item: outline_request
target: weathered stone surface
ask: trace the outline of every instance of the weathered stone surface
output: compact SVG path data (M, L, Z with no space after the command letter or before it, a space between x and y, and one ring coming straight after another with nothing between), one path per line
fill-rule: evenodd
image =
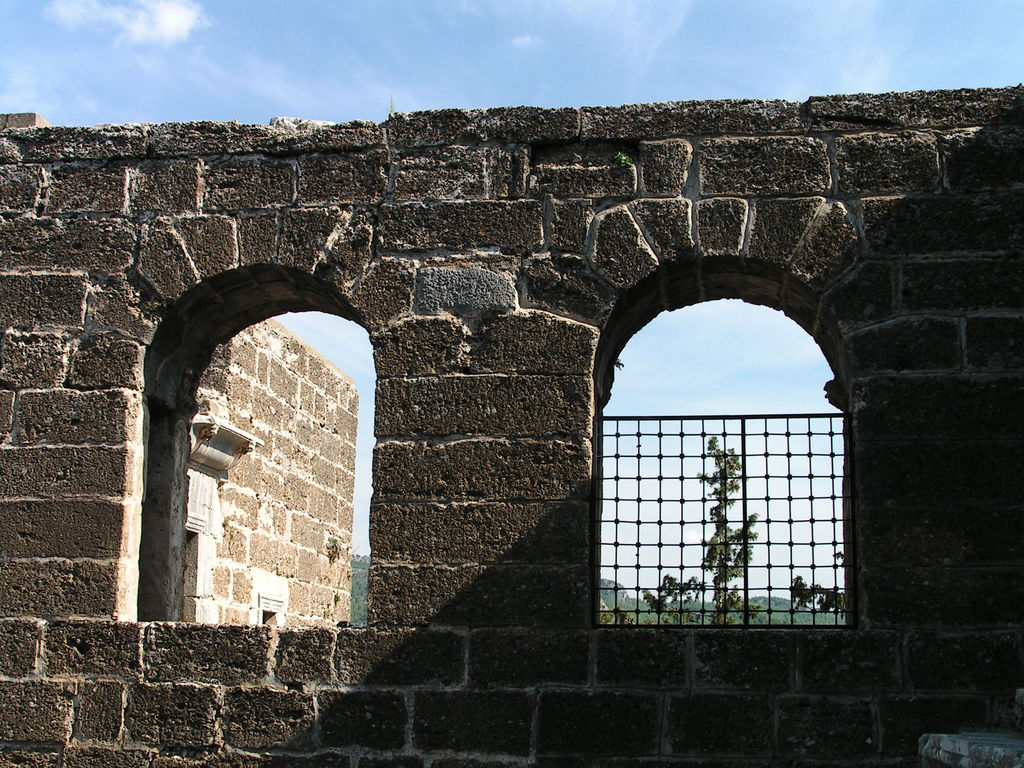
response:
M568 754L590 756L631 754L632 755L655 754L659 731L658 700L652 695L610 692L545 691L540 695L537 731L537 752L541 754Z
M556 254L549 256L541 256L529 259L523 265L523 280L525 284L525 293L521 298L521 304L525 307L537 307L556 313L578 318L596 325L609 313L615 292L611 285L594 272L586 260L578 256L566 254Z
M773 715L770 699L765 695L697 693L686 697L675 696L670 699L668 718L668 736L672 752L676 754L718 754L767 755L771 752L773 736Z
M70 736L73 690L72 686L60 683L36 681L28 682L0 682L0 740L16 742L63 742Z
M0 386L5 385L12 388L43 388L60 386L65 377L67 344L64 336L46 333L21 333L8 331L0 337Z
M106 681L82 683L79 691L80 699L76 715L74 732L77 739L91 741L114 742L118 741L121 733L125 695L125 686L122 682Z
M755 203L748 248L748 259L770 263L781 267L788 264L816 215L826 203L823 198L806 198L802 199L763 200Z
M805 103L813 130L841 130L884 126L916 128L987 124L991 122L1020 122L1022 90L1018 87L997 89L968 89L875 94L859 94L812 97Z
M1021 263L1017 256L1005 259L908 263L903 266L899 297L906 310L1010 309L1020 307L1024 301L1024 285L1019 279Z
M698 152L702 194L747 195L761 195L787 193L824 194L830 189L831 179L825 143L817 138L792 138L711 139L702 144Z
M199 205L200 166L196 160L184 159L168 161L151 161L143 162L129 172L129 209L134 213L145 211L164 212L170 213L195 211Z
M83 338L70 354L70 368L66 380L66 386L83 389L96 389L119 388L134 390L141 389L142 366L146 349L135 341L121 338L114 334L94 334Z
M541 436L563 434L584 434L590 430L590 407L591 395L589 381L581 377L493 376L459 376L434 379L401 380L393 379L379 381L377 387L377 412L374 427L376 436L471 435Z
M89 128L57 126L32 128L11 134L11 138L19 147L26 161L33 162L45 162L61 160L87 160L126 157L143 157L146 153L146 125L100 125Z
M202 216L198 217L181 217L175 220L174 227L180 235L190 259L201 278L209 277L237 266L238 262L237 243L234 222L231 218L220 216Z
M542 207L538 201L504 201L439 202L427 205L416 203L394 205L384 204L380 210L381 246L387 250L426 250L443 249L456 251L476 248L495 247L516 252L538 251L543 242Z
M29 166L7 165L0 165L0 210L15 211L25 211L33 209L36 203L42 181L42 173L39 166Z
M413 268L402 260L396 259L383 259L372 266L352 294L352 302L371 331L379 328L388 322L397 319L411 309L414 295L415 273Z
M700 201L697 206L698 239L702 256L738 256L742 246L748 209L746 201L740 199L721 198Z
M114 616L117 593L118 572L115 564L83 560L75 561L17 561L4 563L4 577L0 582L0 616L59 616L82 615L101 617Z
M971 317L966 320L966 363L971 369L994 371L1019 371L1024 365L1024 317Z
M388 176L388 153L383 148L356 153L311 155L301 158L298 164L297 203L301 205L317 205L353 202L369 203L379 201L384 194Z
M598 218L595 242L594 261L595 267L618 287L629 287L636 284L656 268L658 261L630 213L624 208L615 208Z
M376 490L381 500L388 498L450 498L481 497L495 500L561 498L583 492L589 480L589 450L581 444L555 441L517 441L480 439L458 441L440 445L386 442L377 446L374 457L374 476L380 479Z
M61 212L82 211L116 213L124 209L126 201L126 167L117 164L105 165L104 164L56 164L50 172L45 206L46 212Z
M596 679L601 684L638 685L655 687L680 688L688 684L691 665L688 651L689 633L655 629L637 628L626 632L611 631L598 633L596 645Z
M1021 660L1021 640L1015 632L998 632L945 634L918 632L911 635L908 642L908 675L915 690L926 691L970 690L975 692L1004 690L1007 680L1019 679L1024 672L1024 664Z
M781 754L820 759L866 757L877 754L879 741L876 730L869 700L817 697L779 696L777 700L777 749Z
M249 749L282 748L293 750L312 750L312 731L314 724L314 701L312 695L257 687L228 689L224 695L224 731L225 741L232 746Z
M80 326L83 320L87 283L83 276L74 275L0 274L0 326L30 330L56 326Z
M629 153L637 154L629 147L597 144L556 146L537 149L534 153L528 183L529 192L534 196L551 195L560 199L587 198L630 198L635 194L637 186L637 172L634 159Z
M151 765L155 765L160 758L154 756L151 752L142 750L123 750L119 748L108 748L91 746L85 747L76 745L65 748L63 755L63 768L147 768Z
M48 499L44 500L9 500L3 502L3 512L0 516L0 557L82 557L105 558L115 557L120 553L121 533L125 512L120 502L74 499Z
M414 306L418 314L437 314L444 311L460 314L513 312L516 307L516 292L510 277L481 267L470 266L456 269L428 268L420 270L417 277L417 294Z
M401 694L388 691L359 690L343 692L323 691L317 697L320 722L320 737L322 745L328 747L358 746L379 749L399 749L405 744L406 723L408 716L404 698Z
M802 658L802 690L816 693L865 693L889 691L899 691L902 685L901 638L896 632L819 632L801 637L799 654Z
M470 638L468 677L475 685L503 687L511 686L522 687L548 683L568 685L584 685L588 680L589 642L587 632L571 630L533 630L529 631L484 629L473 632Z
M425 691L416 693L413 729L413 745L419 749L481 752L517 755L526 755L530 752L531 718L534 707L534 696L526 691L495 692L456 691Z
M583 562L587 546L588 515L585 504L552 502L524 504L486 503L414 504L381 504L375 507L370 535L373 552L384 560L416 563L453 564L503 562L564 563Z
M275 675L285 684L309 682L316 680L329 681L333 680L332 659L335 642L335 633L325 628L307 628L279 632L275 653Z
M276 118L271 125L247 125L236 122L219 122L203 121L184 123L166 123L148 128L148 146L152 153L163 156L219 155L230 149L238 153L260 152L289 154L303 152L336 152L353 150L384 144L383 126L363 121L340 123L319 123Z
M777 691L789 689L790 685L792 644L795 638L785 631L777 632L763 631L747 633L738 633L726 631L702 631L694 635L694 683L697 688L716 689L740 688L746 690Z
M823 205L818 211L811 228L805 232L803 240L789 266L791 272L812 285L830 286L834 279L853 263L859 252L858 238L849 213L843 204L839 202Z
M953 132L940 136L940 148L943 156L946 175L950 187L957 189L979 189L1020 185L1024 180L1024 130L1009 127L990 126Z
M424 684L457 685L464 680L465 652L465 639L454 632L417 629L371 629L339 631L334 661L339 681L347 685L420 685Z
M213 744L217 736L217 719L220 703L216 690L207 686L184 684L159 684L155 685L140 683L129 687L125 715L125 727L129 740L161 746L202 747Z
M839 192L847 194L884 193L919 190L932 191L937 187L939 180L938 154L934 137L927 133L908 132L899 134L877 133L837 137L836 144Z
M370 590L371 623L408 625L430 623L471 626L514 626L581 627L588 625L588 580L585 568L573 566L496 565L485 567L468 566L453 568L449 566L375 566L371 569Z
M151 289L167 303L172 302L199 281L200 275L188 255L181 234L173 227L171 220L165 219L145 226L143 233L137 267L140 275Z
M482 323L471 343L471 352L467 366L471 372L565 375L590 375L597 337L594 327L539 312L531 312L493 317Z
M491 140L521 143L547 143L568 141L576 138L579 133L579 111L571 108L545 109L530 107L504 107L484 110L448 109L394 114L389 117L387 127L390 141L399 146L411 147Z
M236 224L240 262L242 265L270 263L276 259L278 246L278 216L274 213L251 215L239 215L236 219Z
M187 624L154 624L147 627L143 640L144 672L146 680L154 682L180 681L230 684L262 682L268 672L269 629L265 627L191 625Z
M858 372L946 370L959 368L961 356L958 324L954 319L926 318L911 318L892 320L894 321L865 329L852 337L850 346L853 365Z
M7 677L26 677L35 672L40 633L40 626L36 621L11 619L0 621L0 675Z
M694 244L691 222L691 204L689 200L654 200L649 199L636 201L630 207L638 223L662 262L678 259L690 259L694 253Z
M91 446L78 448L56 447L21 447L0 451L0 495L14 497L24 496L47 497L69 495L123 496L126 489L126 467L130 458L125 448Z
M923 734L938 732L957 732L968 728L982 726L985 721L985 710L982 697L918 696L883 697L879 704L879 715L882 737L882 753L886 755L916 755L919 742Z
M27 267L46 269L85 269L106 272L120 271L132 263L137 233L132 225L120 219L61 219L20 217L12 219L0 219L0 269Z
M214 161L207 166L204 172L206 187L203 203L205 209L228 209L233 210L277 207L290 204L294 201L293 181L294 167L291 163L254 156Z
M395 180L394 197L395 201L428 200L497 199L521 196L524 189L526 168L521 157L501 148L490 146L480 147L448 146L437 149L428 149L404 154L399 162L398 173Z
M630 140L674 137L702 134L729 134L802 132L804 127L801 119L799 103L777 100L724 100L720 101L681 101L650 104L635 104L618 107L586 107L581 110L582 138L586 140Z
M856 265L848 272L837 286L830 289L824 296L825 305L831 310L831 315L845 332L890 317L894 310L894 280L892 265L875 262L869 262Z
M894 256L930 253L1003 251L1024 248L1024 220L1018 215L1024 202L1024 191L969 196L903 197L868 198L863 201L865 234L868 247L876 254Z
M461 369L462 347L465 334L461 322L450 317L416 317L390 326L373 339L375 366L379 380L393 376L415 376L456 372Z
M13 444L42 444L49 443L72 444L126 442L134 437L127 430L129 418L142 409L141 396L123 391L79 392L68 390L52 390L48 391L23 393L19 399L17 427L12 437Z
M48 751L44 749L36 749L22 750L3 747L0 751L0 768L57 768L61 763L61 753L57 751Z
M593 216L593 206L589 200L569 200L567 201L552 201L551 205L550 234L550 248L557 251L567 251L581 255L586 249L586 243L589 229Z
M689 142L680 140L669 140L656 142L640 141L641 188L642 194L649 197L672 196L679 196L683 194L688 176L690 163L692 156L692 148Z
M331 251L332 235L342 227L349 219L349 215L337 208L304 210L300 209L289 210L285 213L282 221L279 246L279 262L294 267L311 274L319 262L326 260ZM353 264L342 265L351 268ZM264 248L257 248L258 252Z
M45 626L43 640L43 655L48 676L77 676L96 675L120 677L132 677L137 675L140 665L140 629L138 625L125 623L114 623L81 620L77 621L54 621Z

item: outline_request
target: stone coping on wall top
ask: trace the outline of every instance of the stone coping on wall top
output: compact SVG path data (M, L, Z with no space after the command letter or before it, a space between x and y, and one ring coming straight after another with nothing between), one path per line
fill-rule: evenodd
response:
M179 123L15 128L0 131L0 162L34 161L250 153L286 154L350 151L379 146L410 148L485 141L535 144L586 141L635 141L684 136L789 134L822 131L915 128L949 128L1024 120L1024 87L1017 87L817 96L801 102L757 99L682 101L581 108L498 107L486 109L445 109L393 114L384 122L353 121L336 123L295 118L274 118L269 126L207 121Z
M920 737L919 753L922 758L922 765L926 768L939 768L944 765L954 768L1019 768L1024 765L1024 735L1007 732L988 732L976 731L957 734L925 734Z

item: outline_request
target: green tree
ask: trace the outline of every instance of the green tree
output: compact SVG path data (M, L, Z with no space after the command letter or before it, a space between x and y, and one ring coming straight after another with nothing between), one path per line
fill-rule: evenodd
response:
M841 619L846 609L846 593L838 587L823 587L814 582L809 586L799 574L793 581L791 589L793 609L808 609L820 613L835 615L837 621Z

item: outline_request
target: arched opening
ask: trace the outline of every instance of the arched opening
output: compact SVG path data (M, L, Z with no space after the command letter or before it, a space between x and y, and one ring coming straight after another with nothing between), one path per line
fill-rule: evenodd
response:
M698 281L668 280L661 274L629 304L621 303L599 356L598 389L604 401L595 429L595 506L596 615L598 623L679 626L845 626L852 622L853 529L840 350L829 343L837 337L806 288L762 275L716 273L706 269ZM727 297L749 302L716 300Z
M354 381L271 318L290 312L318 311L336 316L352 328L356 313L329 283L284 266L258 265L228 271L197 285L167 309L147 353L145 372L149 424L145 470L146 486L141 515L138 613L140 620L179 620L234 623L309 624L348 621L357 392ZM372 374L372 361L361 365ZM372 423L360 426L372 434Z

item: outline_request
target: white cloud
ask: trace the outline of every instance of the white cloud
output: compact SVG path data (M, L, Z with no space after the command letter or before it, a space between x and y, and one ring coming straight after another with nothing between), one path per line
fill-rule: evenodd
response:
M531 48L540 46L543 42L543 39L534 35L521 35L512 38L511 43L514 47L521 48Z
M135 44L151 44L168 45L186 40L195 29L209 24L200 4L195 0L133 0L126 4L117 4L100 0L51 0L46 10L51 17L68 27L75 27L91 24L111 25L120 31L119 38Z

